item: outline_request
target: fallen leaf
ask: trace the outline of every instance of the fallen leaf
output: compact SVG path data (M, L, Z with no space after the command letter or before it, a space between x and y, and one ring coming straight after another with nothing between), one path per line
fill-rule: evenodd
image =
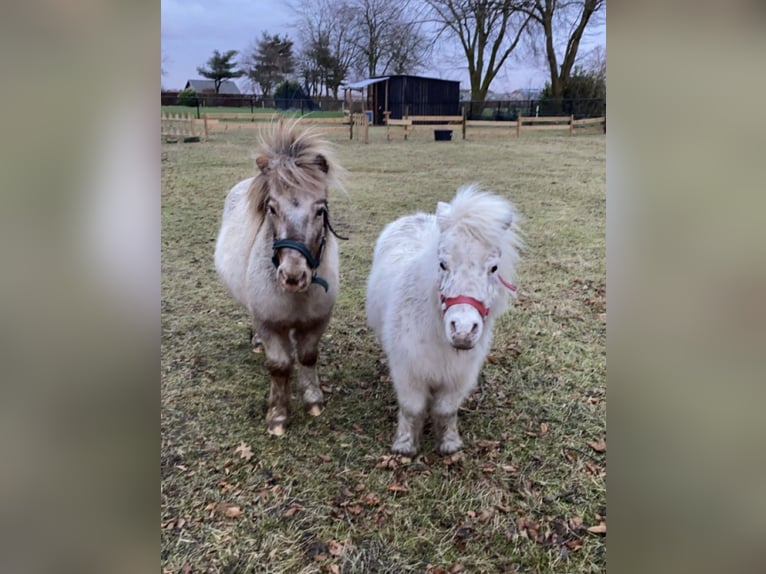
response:
M289 518L295 515L296 513L304 508L302 505L298 504L294 504L290 506L290 507L285 513L285 517Z
M330 570L331 574L340 574L340 569L338 565L336 564L331 564L329 567L329 572Z
M492 517L493 513L494 512L490 509L486 509L482 510L478 517L478 521L481 523L485 523L486 522Z
M362 502L367 505L372 506L378 505L380 501L378 496L375 493L371 492L369 493L363 497Z
M183 567L181 571L181 574L191 574L192 570L191 565L188 563L186 563Z
M569 550L574 551L575 551L579 549L583 546L583 542L581 540L577 539L573 539L566 542L565 545Z
M240 457L248 461L254 456L250 446L243 441L242 441L239 446L235 449L235 453L239 453Z
M329 551L332 556L338 556L342 553L344 548L343 544L338 542L334 540L329 540L328 545Z
M506 472L513 473L517 473L519 468L514 465L501 465L500 468Z
M463 565L459 563L455 563L452 567L451 566L448 572L451 574L458 574L465 571L465 569Z
M332 457L323 454L319 454L317 455L320 460L324 462L328 462L332 461Z
M606 451L606 443L604 439L601 439L597 441L587 441L586 444L591 447L595 451L600 453Z
M605 534L607 530L606 523L602 520L598 525L592 526L588 528L587 529L588 532L595 534Z
M231 518L237 518L241 516L242 512L241 508L238 506L230 505L226 505L224 512L224 516Z
M547 433L549 429L549 424L544 422L540 424L540 434L541 436L547 434Z
M361 514L363 512L363 508L359 505L354 504L356 505L351 505L347 507L348 512L352 514L357 515Z
M602 468L597 465L593 463L586 461L585 460L585 465L588 471L594 475L598 476L601 474Z
M366 487L365 484L361 483L358 483L354 488L355 491L359 492L363 491Z
M363 430L359 425L354 423L353 425L352 423L352 429L356 432L362 434L363 434L364 431Z
M391 483L393 484L388 485L387 489L390 491L395 492L407 492L409 489L405 486L401 484L395 483Z

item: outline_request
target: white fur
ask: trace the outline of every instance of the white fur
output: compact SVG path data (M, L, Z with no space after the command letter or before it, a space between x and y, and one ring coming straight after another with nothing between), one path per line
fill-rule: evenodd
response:
M377 240L371 272L368 280L366 308L368 321L385 350L400 409L399 426L392 450L411 455L417 451L422 424L429 408L440 443L441 452L454 452L462 445L456 426L456 410L476 385L479 373L492 342L492 330L495 319L508 308L511 293L499 283L496 274L487 274L486 265L497 264L499 274L513 282L520 244L514 208L506 199L482 190L475 185L461 187L450 204L439 203L436 215L418 214L403 217L387 225ZM456 320L481 322L480 331L471 349L457 350L450 339L449 322ZM491 310L485 321L470 305L456 305L443 315L440 303L440 292L447 297L466 295L482 301ZM447 261L449 272L440 271L440 260Z

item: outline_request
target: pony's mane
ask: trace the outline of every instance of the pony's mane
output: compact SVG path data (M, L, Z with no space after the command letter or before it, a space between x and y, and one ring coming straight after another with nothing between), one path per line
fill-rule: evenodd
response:
M277 185L284 188L313 189L323 192L332 188L343 191L342 179L344 172L333 156L331 144L310 126L301 125L298 119L274 121L270 126L261 130L259 143L252 155L256 164L256 174L249 191L251 209L258 228L262 222L265 214L265 204L271 187Z
M458 189L454 199L450 202L448 213L439 215L440 225L444 228L458 226L484 243L501 247L511 247L517 251L521 246L521 240L517 233L519 229L518 222L519 217L512 204L507 200L497 195L483 189L476 183L463 186Z

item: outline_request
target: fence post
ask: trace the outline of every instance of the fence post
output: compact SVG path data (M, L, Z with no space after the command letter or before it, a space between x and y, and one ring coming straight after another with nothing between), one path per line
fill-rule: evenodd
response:
M464 104L462 107L462 139L465 140L466 138L466 119L467 121L466 112L466 107Z
M196 100L196 109L197 119L201 118L200 117L200 105L199 98L195 98Z
M570 137L573 135L574 129L574 118L573 114L570 114L569 125L569 135Z
M520 136L521 126L522 120L522 116L520 113L517 117L516 134L517 138L521 137Z
M208 123L207 118L208 120L207 113L203 115L204 129L205 137L207 140L208 136Z

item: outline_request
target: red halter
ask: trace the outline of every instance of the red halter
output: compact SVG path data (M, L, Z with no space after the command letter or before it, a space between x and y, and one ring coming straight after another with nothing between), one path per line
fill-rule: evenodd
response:
M463 295L459 295L451 298L447 298L443 295L440 295L440 300L443 314L452 306L459 304L468 304L475 308L485 320L491 310L481 302L475 298ZM498 274L498 278L502 284L512 292L517 292L517 286L509 282Z
M489 308L485 307L481 302L474 298L462 295L451 298L447 298L443 295L440 296L443 314L452 306L459 304L467 304L473 306L479 313L485 320L489 312Z

